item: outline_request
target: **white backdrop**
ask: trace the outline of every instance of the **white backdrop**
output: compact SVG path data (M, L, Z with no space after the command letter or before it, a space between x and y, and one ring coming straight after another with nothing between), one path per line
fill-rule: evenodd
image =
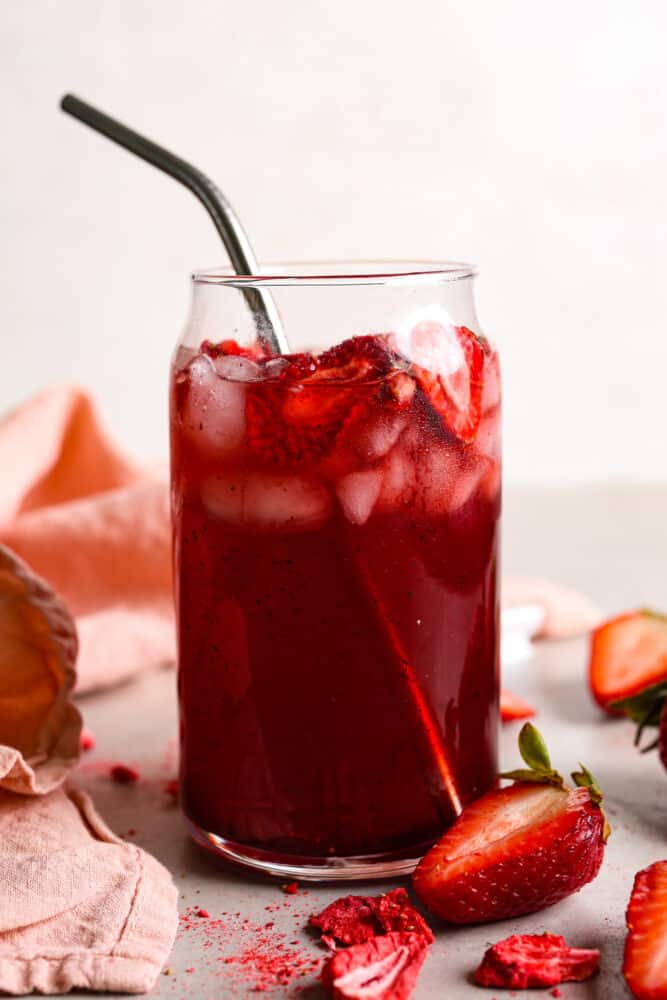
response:
M5 0L0 15L0 78L4 121L0 181L2 233L0 406L5 409L55 378L92 387L119 436L145 456L166 448L165 392L168 358L187 311L189 270L222 261L217 238L203 210L185 190L57 111L60 94L70 89L184 155L210 173L233 201L264 258L409 256L472 259L482 268L478 288L481 319L504 353L506 476L512 482L667 481L665 402L667 267L667 5L660 0L628 4L626 0L412 0L411 4L374 0L256 0L252 3L224 0Z

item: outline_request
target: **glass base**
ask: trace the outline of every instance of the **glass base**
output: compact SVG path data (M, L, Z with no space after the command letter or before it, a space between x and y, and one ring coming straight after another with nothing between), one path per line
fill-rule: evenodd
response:
M195 843L212 853L220 859L246 869L278 877L316 882L330 882L395 878L411 874L421 858L432 845L432 841L414 847L406 851L347 857L308 857L293 855L283 855L235 843L203 829L186 817L186 825Z

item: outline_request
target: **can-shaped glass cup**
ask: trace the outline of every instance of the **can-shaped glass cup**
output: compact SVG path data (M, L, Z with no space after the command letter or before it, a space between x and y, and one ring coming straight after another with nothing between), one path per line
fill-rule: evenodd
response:
M470 801L495 783L498 710L498 536L500 505L500 376L497 352L477 321L473 293L475 268L459 263L350 262L272 267L259 276L240 277L223 268L194 274L191 314L173 358L171 381L171 478L178 644L181 803L193 838L224 858L271 874L316 879L384 877L406 873ZM290 344L290 355L275 355L258 336L257 315L249 305L255 295L271 296Z

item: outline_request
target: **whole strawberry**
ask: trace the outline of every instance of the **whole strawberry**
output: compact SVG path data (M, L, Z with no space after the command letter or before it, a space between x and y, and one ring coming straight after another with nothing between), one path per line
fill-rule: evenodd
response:
M583 766L571 776L578 788L568 788L559 773L553 770L545 743L535 727L526 722L519 735L519 750L527 767L500 776L514 781L511 786L488 793L468 806L445 835L418 864L413 877L415 891L427 908L442 918L456 924L479 923L515 917L545 908L578 891L598 874L610 830L600 804L603 797L591 773Z

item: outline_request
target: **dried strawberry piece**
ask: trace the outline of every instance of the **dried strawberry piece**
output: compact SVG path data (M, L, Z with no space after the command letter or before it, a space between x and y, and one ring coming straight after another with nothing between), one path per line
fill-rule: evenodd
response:
M376 914L374 898L350 895L331 902L320 914L310 916L310 924L323 932L323 942L335 949L335 944L352 945L366 942L379 934L381 930Z
M386 935L377 936L366 942L335 952L325 963L321 976L323 986L335 1000L407 1000L414 988L418 975L427 953L428 944L422 935L400 932L393 932Z
M367 941L376 936L394 931L401 931L421 934L430 945L434 939L431 929L418 911L414 908L404 888L397 888L379 897L347 896L334 901L319 914L310 918L310 924L323 932L323 941L332 949L336 944L351 945Z
M566 981L582 981L591 977L598 969L600 954L598 949L582 949L568 947L563 936L546 933L541 935L514 935L497 943L487 950L481 963L475 974L475 982L480 986L520 989L553 986Z
M421 934L430 945L434 940L433 932L424 919L411 903L405 888L398 888L381 896L374 901L376 917L384 932L401 931Z

